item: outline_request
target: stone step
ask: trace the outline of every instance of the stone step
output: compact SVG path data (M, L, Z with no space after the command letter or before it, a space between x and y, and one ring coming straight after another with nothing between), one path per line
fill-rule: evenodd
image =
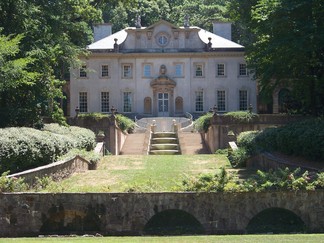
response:
M180 154L180 151L178 150L150 150L149 154L154 155L175 155Z
M152 136L154 138L160 138L169 137L176 138L177 136L177 134L173 132L156 132L158 133L153 133Z
M177 150L179 149L179 145L177 144L173 144L167 143L169 144L151 144L151 150Z
M167 143L178 144L178 140L177 138L167 137L162 137L158 138L152 138L151 140L151 144L165 144Z
M145 135L144 133L136 133L132 134L128 134L124 144L120 152L120 155L138 155L143 154L144 149Z

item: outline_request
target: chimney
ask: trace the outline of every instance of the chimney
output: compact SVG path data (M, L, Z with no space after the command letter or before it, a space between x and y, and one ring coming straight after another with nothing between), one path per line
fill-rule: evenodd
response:
M108 23L104 23L102 24L96 24L93 26L94 34L94 42L95 42L106 37L110 36L112 33L112 25Z
M214 23L213 21L213 33L222 37L226 39L231 40L232 38L231 27L232 23L228 22L219 22L215 21Z

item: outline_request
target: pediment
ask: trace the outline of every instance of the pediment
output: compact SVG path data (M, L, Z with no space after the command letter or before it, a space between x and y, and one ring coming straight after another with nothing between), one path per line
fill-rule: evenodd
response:
M159 77L151 81L150 85L154 88L157 87L161 86L173 88L176 86L176 82L168 77L167 75L160 75Z
M148 30L152 30L157 27L161 25L165 25L171 28L172 29L179 29L180 31L180 28L169 22L164 20L161 20L157 22L150 26L146 28Z

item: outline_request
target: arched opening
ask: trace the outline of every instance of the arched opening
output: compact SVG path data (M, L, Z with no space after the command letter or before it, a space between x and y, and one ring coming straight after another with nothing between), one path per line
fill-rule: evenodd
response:
M181 97L177 97L175 100L175 113L183 113L183 98Z
M149 97L145 97L144 102L144 114L151 114L152 112L152 99Z
M291 95L289 90L285 88L284 88L280 90L278 94L278 104L279 112L281 113L285 113L287 112L291 105Z
M246 229L248 233L252 234L255 233L266 233L270 232L275 233L282 233L301 232L305 232L306 227L304 223L301 218L291 211L286 209L278 208L270 208L262 211L252 218L249 223Z
M184 211L180 210L165 210L155 215L149 220L145 226L144 231L145 235L172 235L195 234L203 234L204 232L203 226L200 223L195 217L188 213Z

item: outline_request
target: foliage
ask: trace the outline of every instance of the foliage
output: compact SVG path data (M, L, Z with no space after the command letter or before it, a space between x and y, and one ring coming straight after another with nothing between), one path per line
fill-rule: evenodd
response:
M275 0L271 1L261 0L244 0L240 1L230 1L228 10L236 26L240 27L246 50L248 65L252 71L258 70L254 73L259 82L260 92L263 97L270 97L274 89L278 87L290 87L292 90L292 97L298 102L295 108L302 112L315 114L323 114L324 94L324 70L323 66L324 60L323 50L324 34L324 3L320 0L292 0L288 1L282 0ZM244 35L250 37L244 39Z
M183 180L180 190L186 191L205 192L241 192L252 191L259 192L263 191L284 190L294 191L301 190L308 190L323 189L323 177L324 173L309 173L308 171L302 172L300 168L298 168L292 171L287 168L283 169L271 170L268 172L258 170L256 174L243 181L239 180L236 174L230 174L223 168L221 168L220 172L215 174L202 174L197 177L188 177Z
M4 90L1 86L0 105L1 113L5 114L6 120L2 120L1 126L31 126L35 123L39 123L41 116L49 116L55 121L65 125L65 121L59 103L63 98L62 87L68 78L69 67L79 65L78 56L85 53L84 47L92 41L92 33L90 24L101 21L101 11L91 6L92 0L67 1L63 0L49 1L37 0L33 1L17 0L15 1L0 1L0 27L6 39L0 38L0 46L7 47L10 40L15 40L15 45L12 49L13 55L4 57L0 52L0 59L6 60L5 71L0 70L4 76L0 75L0 83L8 85Z
M77 155L78 155L92 163L97 163L100 161L101 157L101 155L100 154L93 151L88 151L75 148L73 149L72 149L67 153L59 157L59 160L64 160L69 158L73 158Z
M229 117L233 119L235 121L239 123L247 123L253 121L253 119L257 118L258 116L257 114L249 111L234 111L232 112L228 112L224 114L225 117Z
M116 116L116 120L119 127L122 131L125 131L129 133L132 133L135 127L135 122L129 118L120 114L117 114Z
M284 153L288 155L302 156L309 159L314 160L323 161L324 157L324 138L323 140L324 132L324 118L314 118L292 123L276 128L268 128L259 132L247 132L241 133L238 137L238 145L247 149L247 152L251 155L258 151L276 151Z
M215 152L215 154L219 154L226 155L228 154L228 149L217 149Z
M78 114L78 118L91 118L97 121L104 118L108 118L109 116L110 115L98 112L94 112L90 113L84 113Z
M21 178L7 177L9 173L9 171L2 173L0 177L0 193L7 192L19 192L24 191L27 189L27 185L28 184L24 183L24 179Z
M4 171L10 170L12 173L54 162L57 158L59 156L65 153L70 149L75 147L89 150L94 148L95 142L95 137L94 133L87 129L75 127L63 127L56 124L49 124L44 127L44 131L24 127L18 128L15 127L0 129L0 158L1 170Z
M213 116L213 113L208 113L206 114L201 116L197 119L194 122L194 127L197 131L202 132L207 132L209 127L211 124L211 120Z
M235 150L230 153L229 154L228 158L231 163L231 164L234 168L239 167L245 167L247 161L250 156L250 155L246 149L246 148L242 147L244 148L239 148Z

